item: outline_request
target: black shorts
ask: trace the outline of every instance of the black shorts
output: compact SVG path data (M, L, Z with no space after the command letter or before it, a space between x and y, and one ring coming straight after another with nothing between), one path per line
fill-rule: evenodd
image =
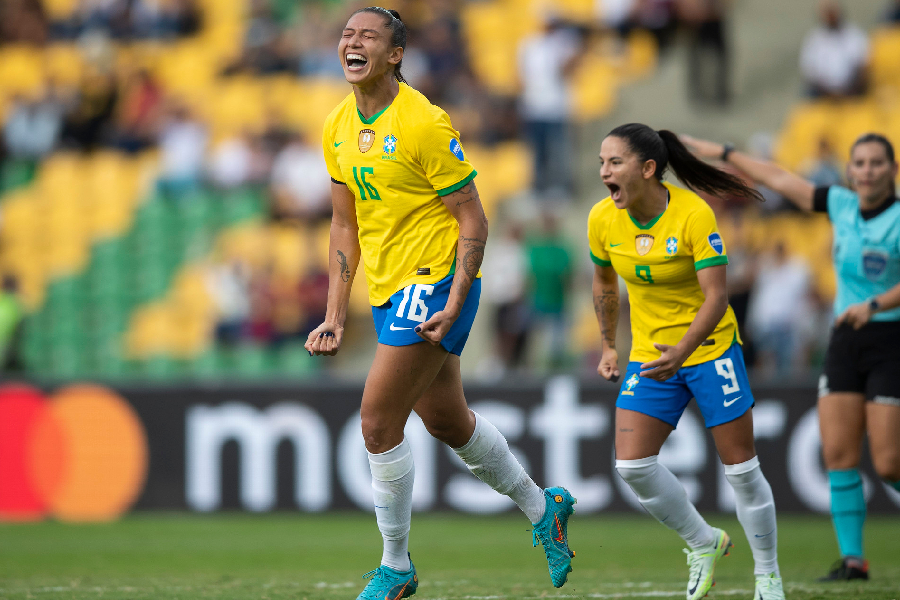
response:
M832 393L851 392L864 394L867 400L900 407L900 322L870 322L857 331L849 325L841 325L832 332L825 359L824 373L819 381L819 397Z

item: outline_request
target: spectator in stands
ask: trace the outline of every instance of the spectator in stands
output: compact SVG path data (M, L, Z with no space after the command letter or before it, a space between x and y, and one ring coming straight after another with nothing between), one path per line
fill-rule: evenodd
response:
M207 175L213 186L220 189L232 189L248 185L260 184L267 180L271 163L267 155L263 152L260 137L248 132L244 132L219 143L212 152L207 165Z
M20 43L38 45L42 45L47 41L49 29L47 17L40 0L4 0L0 5L0 45L5 44Z
M559 227L558 217L551 210L545 210L542 214L539 231L526 240L526 250L530 271L529 285L531 314L533 319L534 331L538 332L534 339L540 340L542 347L538 352L538 360L553 369L563 367L568 357L566 337L568 320L566 311L573 280L572 254L569 248L569 244Z
M768 254L763 257L758 271L749 309L748 327L752 334L758 353L757 367L767 374L787 374L797 367L805 367L808 363L808 343L815 314L810 301L812 296L811 271L805 260L789 256L783 243L778 241Z
M295 70L295 61L290 52L289 45L280 25L274 17L271 7L267 0L253 0L251 4L251 13L244 37L242 53L238 60L224 68L224 74L228 75L245 72L260 75L265 75Z
M3 128L3 140L8 154L11 159L33 164L40 160L57 146L62 128L63 107L52 91L31 102L23 96L15 96Z
M519 50L519 74L522 87L520 98L520 112L526 135L531 142L534 154L534 190L541 195L558 195L571 190L571 165L568 123L571 114L572 94L569 78L576 68L583 43L578 32L555 17L548 17L545 23L543 31L522 41Z
M243 338L250 312L249 283L249 278L246 265L240 261L234 260L211 267L206 274L206 284L215 305L217 314L217 320L215 328L215 336L217 341L227 344L236 344Z
M142 151L154 143L163 107L164 95L161 85L147 69L139 69L130 75L124 84L121 99L116 106L114 144L121 150L131 153Z
M824 97L840 98L859 95L865 92L867 80L867 65L869 57L869 43L866 34L857 26L846 21L841 6L832 0L824 0L820 7L822 24L807 35L802 47L800 64L803 78L810 96L815 98Z
M827 187L843 184L843 178L841 170L840 163L828 138L823 136L819 141L817 151L817 156L807 171L806 179L812 183L816 187Z
M900 24L900 0L892 0L886 10L883 19L884 22L888 24Z
M70 110L65 118L62 135L63 145L85 151L90 151L109 139L111 124L118 98L116 80L110 72L95 68L89 68L82 78L81 84L76 94Z
M192 115L188 107L177 102L172 104L167 115L163 120L158 139L160 155L160 165L159 188L167 197L176 198L199 187L202 175L208 136L206 127Z
M331 181L320 147L308 144L302 134L296 132L275 159L272 169L270 190L273 216L277 218L311 221L331 217Z
M693 100L704 103L713 103L723 107L730 101L730 70L729 47L724 19L726 8L723 0L680 0L678 7L680 19L691 31L688 69L690 94Z
M526 289L529 267L523 240L525 235L522 226L514 222L507 225L498 242L493 242L487 247L482 267L483 279L482 297L494 307L493 329L495 345L494 360L485 361L479 370L485 375L494 378L502 377L506 372L522 368L529 330L529 311L526 296Z

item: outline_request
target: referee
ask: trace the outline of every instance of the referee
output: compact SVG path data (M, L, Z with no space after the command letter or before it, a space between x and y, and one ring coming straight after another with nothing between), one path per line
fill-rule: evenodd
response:
M833 228L833 258L838 288L834 305L835 320L819 385L818 411L824 459L830 481L832 518L842 557L821 581L868 579L868 565L863 552L862 534L866 511L863 488L858 469L864 435L868 433L870 451L877 474L900 492L900 347L897 342L900 337L900 207L894 186L899 170L892 144L883 136L869 132L857 139L851 148L847 174L852 190L837 186L816 188L809 182L768 161L758 160L736 150L731 146L684 136L683 140L698 156L729 162L757 182L774 190L804 211L827 212Z

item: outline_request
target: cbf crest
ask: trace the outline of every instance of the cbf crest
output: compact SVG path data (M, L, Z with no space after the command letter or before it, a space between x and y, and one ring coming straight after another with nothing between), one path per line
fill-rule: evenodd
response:
M678 241L676 237L670 237L666 239L666 250L667 254L671 256L676 254L678 250Z
M397 142L397 138L390 134L385 136L383 142L383 154L391 155L395 153Z
M638 255L643 256L647 254L651 249L654 243L655 237L649 234L638 234L635 239L635 248Z
M634 390L640 382L640 378L636 373L632 373L632 375L626 380L625 385L625 389L620 392L624 395L634 395Z
M371 129L364 129L359 132L358 145L360 152L364 153L371 149L374 144L375 138L375 131Z

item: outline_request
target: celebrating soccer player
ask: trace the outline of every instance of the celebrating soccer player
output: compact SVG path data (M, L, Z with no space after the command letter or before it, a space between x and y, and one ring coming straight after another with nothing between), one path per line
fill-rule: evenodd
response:
M834 304L835 326L831 334L819 387L818 412L824 460L830 482L832 519L842 557L821 581L868 579L868 564L863 555L863 526L867 509L858 467L864 435L868 433L870 451L876 472L892 487L900 491L900 349L896 341L900 338L900 208L894 186L899 171L892 144L879 134L866 134L857 139L851 149L847 174L854 191L838 186L820 188L772 163L756 159L725 145L684 136L685 141L700 156L727 161L755 180L781 194L802 210L827 213L833 228L833 257L838 290Z
M400 71L408 31L396 11L370 6L352 13L337 47L345 76L353 91L326 119L323 136L324 155L332 180L333 213L330 240L331 267L326 321L310 333L306 347L311 354L335 355L341 345L350 292L358 262L362 256L379 344L364 389L361 407L362 430L370 462L376 519L385 544L380 566L366 575L370 579L359 600L396 600L414 594L419 582L408 552L414 467L410 446L404 436L404 426L414 409L432 435L450 446L476 476L502 494L508 495L534 524L533 541L544 546L553 585L559 588L566 582L573 555L567 542L567 523L576 500L563 488L539 489L510 451L505 439L491 423L468 408L462 388L459 359L476 314L480 291L480 270L489 227L473 180L476 175L445 112L407 85Z
M776 512L771 488L761 471L753 440L752 397L745 368L737 323L726 294L727 253L711 208L695 193L661 181L669 165L681 181L692 188L709 193L758 197L757 193L736 178L695 158L671 131L656 131L643 124L626 124L612 130L600 145L601 178L612 194L592 208L587 225L591 257L595 265L593 284L594 305L602 333L602 355L597 373L609 380L619 380L616 334L619 312L619 275L625 280L630 300L633 341L627 370L616 403L615 433L616 469L649 513L684 539L688 546L689 577L686 596L688 600L702 599L713 585L716 565L733 544L727 532L710 526L698 513L675 476L657 460L659 452L692 397L696 399L735 493L737 515L751 547L755 563L755 599L784 599L777 559Z

